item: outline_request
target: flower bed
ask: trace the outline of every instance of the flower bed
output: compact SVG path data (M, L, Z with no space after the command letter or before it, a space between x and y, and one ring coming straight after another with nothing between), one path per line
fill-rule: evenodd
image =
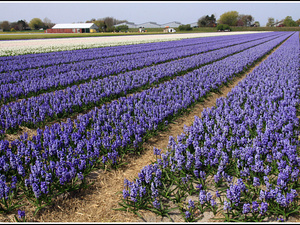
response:
M136 35L120 36L98 37L93 37L67 38L45 39L23 40L0 41L0 56L12 56L28 54L34 54L48 52L52 52L72 50L80 49L93 48L112 46L129 45L143 43L161 42L175 40L179 40L189 38L203 37L226 36L233 36L241 34L263 33L265 32L251 32L238 32L220 33L216 32L208 33L172 34L156 35Z
M218 41L223 40L220 42L232 41L243 38L248 35L239 35L231 37L225 37L199 38L187 39L176 41L172 41L152 43L138 44L100 48L96 48L75 50L64 51L47 53L33 54L14 56L0 57L1 67L2 68L1 72L10 71L21 70L25 70L35 68L51 66L53 65L66 64L103 58L119 56L127 54L132 54L155 51L160 50L164 50L181 47L187 47L191 45L203 44L207 44ZM258 37L271 36L278 34L276 31L275 33L271 33L259 34L250 35L254 37L258 35Z
M68 116L72 113L77 113L82 111L104 103L113 99L135 91L139 88L148 88L151 84L156 84L160 81L166 79L170 79L177 75L181 75L185 72L214 61L219 60L232 54L238 53L236 57L244 58L253 52L262 55L286 38L289 35L279 36L281 37L260 40L237 45L177 60L145 68L140 70L128 72L112 77L108 77L100 80L94 81L77 86L76 85L66 89L33 97L29 99L11 103L0 108L0 127L4 130L11 132L16 131L20 125L32 127L42 126L46 122L55 119ZM252 64L252 59L250 56L247 61ZM226 60L221 63L227 63Z
M73 122L69 119L64 123L55 123L50 127L46 126L44 130L38 129L36 135L29 139L25 133L18 139L9 143L5 140L0 141L0 171L2 210L7 212L18 206L14 204L14 199L20 198L20 192L36 206L38 210L51 202L53 196L86 186L85 177L94 167L103 168L107 165L117 166L123 154L138 151L140 146L150 135L166 126L167 122L184 111L197 101L201 101L206 94L227 82L285 39L277 39L250 52L244 56L236 54L191 72L174 80L161 84L156 87L128 97L122 97L108 104L80 116ZM292 34L288 33L286 37ZM144 193L144 189L140 190Z
M185 133L177 137L177 141L171 136L169 142L168 151L162 154L160 149L154 149L154 153L159 157L155 163L144 167L133 182L125 180L123 194L124 199L121 204L125 210L129 209L135 212L141 209L148 209L160 215L166 216L171 209L170 202L176 203L186 221L197 221L205 211L211 210L215 215L219 209L223 214L225 221L262 221L273 216L284 222L292 213L299 213L300 208L298 199L300 158L299 153L299 118L297 118L297 106L299 109L299 64L299 33L297 32L255 69L228 94L226 98L221 98L217 100L216 106L204 111L201 118L196 117L193 126L185 128Z
M248 37L244 35L242 40L219 43L210 46L199 44L199 46L183 47L180 49L171 49L163 50L166 54L157 53L154 51L143 53L139 53L136 55L124 55L116 57L108 58L101 60L96 60L85 62L66 65L67 69L62 72L55 66L49 69L42 68L26 71L17 71L11 75L11 73L3 74L4 80L11 80L11 76L17 82L11 83L7 83L0 85L0 98L4 102L12 101L18 98L25 98L38 95L42 93L57 90L71 85L89 81L91 79L96 79L132 70L151 65L155 63L161 63L167 61L200 53L241 43L252 40L252 36ZM268 39L277 37L272 34ZM282 32L277 35L281 36Z

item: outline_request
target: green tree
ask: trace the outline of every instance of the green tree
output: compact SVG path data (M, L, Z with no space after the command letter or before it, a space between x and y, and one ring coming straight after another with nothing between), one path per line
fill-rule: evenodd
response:
M128 30L128 26L126 25L118 25L120 26L116 26L115 28L117 32L122 31L124 32Z
M25 20L18 20L17 22L18 30L23 31L21 30L25 30L28 25Z
M129 22L126 20L119 20L112 17L106 17L104 18L100 18L96 20L95 18L90 19L92 20L87 20L86 23L93 23L99 27L99 31L102 32L108 32L116 30L116 28L117 27L113 26L124 22Z
M203 15L200 19L199 18L197 23L199 27L211 27L215 26L216 22L216 19L213 13L210 17L209 15L204 16Z
M99 27L99 32L104 32L105 30L104 31L105 27L104 20L99 19L93 22L93 23Z
M230 29L229 25L225 24L218 24L217 27L218 32L219 31L230 30L231 32L231 27Z
M273 17L269 17L268 20L267 24L265 25L268 27L272 27L275 22L274 23L274 18Z
M287 16L283 21L283 25L287 27L293 27L297 26L297 23L293 20L291 16Z
M41 19L37 18L33 18L29 23L29 27L32 29L37 30L44 27L44 24Z
M259 21L255 21L254 24L257 26L255 27L260 27L260 22Z
M230 12L226 12L221 15L219 21L217 21L221 24L226 24L230 26L236 26L237 24L238 19L238 15L239 15L237 11L228 11Z
M191 24L188 24L184 25L179 25L178 28L180 31L188 31L194 29L189 25Z
M300 19L296 20L298 21L295 21L298 26L300 25Z
M97 20L94 18L90 19L92 20L87 20L86 23L93 23Z

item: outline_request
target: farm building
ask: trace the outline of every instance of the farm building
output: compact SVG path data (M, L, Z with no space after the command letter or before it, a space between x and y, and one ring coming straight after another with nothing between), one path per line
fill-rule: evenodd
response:
M50 29L45 30L45 33L94 33L99 31L99 30L98 26L93 23L75 23L71 24L57 24Z
M163 32L173 33L177 31L173 28L168 27L170 26L166 26L163 30Z
M272 24L272 27L283 27L284 26L283 21L283 20L279 21L275 22L277 23Z
M127 28L137 28L138 26L132 22L124 22L122 23L114 25L117 27L117 26L126 25L129 27Z
M166 26L170 27L174 27L177 28L181 25L183 25L179 22L175 21L171 22L169 22L161 25L161 27L168 27Z
M147 28L159 28L163 27L155 22L147 22L145 23L144 23L137 25L138 27Z
M194 23L190 23L190 26L194 28L197 27L198 27L198 22L192 22Z

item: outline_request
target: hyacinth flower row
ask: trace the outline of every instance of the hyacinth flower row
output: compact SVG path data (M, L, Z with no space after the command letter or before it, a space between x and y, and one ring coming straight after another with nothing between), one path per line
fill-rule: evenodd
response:
M81 70L92 69L97 69L100 67L107 66L111 67L116 66L120 66L119 63L125 61L129 63L127 64L132 64L132 68L136 68L149 65L156 63L162 62L161 60L165 61L200 53L204 51L212 50L206 47L207 43L201 43L195 44L175 48L173 47L159 49L155 49L151 51L140 51L133 54L126 53L119 55L110 57L102 54L102 58L99 59L99 57L91 60L86 60L82 61L81 58L71 64L62 64L56 63L52 59L53 65L46 68L42 66L37 68L26 70L10 71L1 74L1 84L19 82L25 80L37 79L44 78L50 75L64 73ZM225 46L228 46L228 40L224 40L216 46L212 44L211 48L213 49ZM127 70L128 68L120 67L120 70L112 72L115 73L121 72ZM137 58L140 62L135 65ZM240 41L236 42L240 44ZM91 54L92 50L89 54Z
M45 67L53 65L69 63L96 59L100 59L106 57L121 56L119 55L141 53L143 52L161 50L171 48L181 47L195 44L206 43L213 41L206 38L204 39L194 39L189 39L172 41L151 43L136 44L121 46L117 46L101 48L83 49L67 51L63 51L47 53L33 54L15 56L1 57L0 56L0 60L3 64L2 72L7 71L24 70L34 68Z
M222 84L227 82L238 73L243 71L250 64L249 55L253 62L263 55L254 51L245 57L236 57L235 55L196 70L174 80L161 84L156 88L152 88L128 97L122 97L100 108L96 108L88 113L77 117L73 122L69 119L64 123L56 123L49 127L47 125L44 130L37 129L37 134L29 139L26 133L16 140L11 142L0 140L0 168L2 185L0 189L1 196L3 201L9 201L12 195L18 199L20 190L38 207L51 202L52 197L58 194L78 188L85 184L85 176L95 167L104 168L105 165L117 165L122 155L129 151L137 151L145 139L154 132L165 127L170 119L184 111L189 106L200 100L210 91L216 89ZM270 50L270 46L265 46L265 53Z
M108 77L100 80L94 81L77 86L76 85L66 89L53 92L22 100L18 102L14 102L7 105L3 105L0 109L0 125L3 134L7 129L9 133L18 129L20 125L31 127L41 126L49 120L68 116L72 113L77 113L95 106L132 92L141 87L147 88L150 85L158 82L164 78L171 78L182 73L213 61L219 60L229 55L236 53L235 57L243 58L248 57L248 62L252 63L252 57L257 58L257 55L261 56L278 44L287 36L266 42L262 40L252 42L238 45L182 59L150 67L135 71L128 72L112 77ZM207 71L206 67L201 71ZM254 55L249 58L248 55Z
M211 50L228 45L229 44L217 44L208 47L196 48L190 52L185 49L177 52L173 51L173 54L166 54L168 55L160 54L156 55L156 57L153 55L146 60L142 58L134 59L128 59L131 57L127 56L126 57L128 60L119 61L109 64L97 66L80 70L72 70L68 72L64 73L60 73L50 72L47 76L43 77L38 77L34 78L29 76L28 80L23 80L19 82L15 83L11 83L5 84L0 85L0 99L5 103L15 100L17 98L24 98L38 95L44 92L54 91L54 90L63 88L73 84L85 82L91 79L96 79L123 72L127 70L132 70L135 68L152 65L150 64L162 62L176 58L185 57L191 54L199 53Z
M115 46L111 46L103 48L91 48L85 49L69 50L56 52L52 52L32 54L13 56L6 56L0 57L0 62L10 61L14 61L18 64L21 64L27 61L31 62L38 57L43 59L43 61L54 60L62 60L58 63L71 63L77 61L94 59L97 58L115 56L125 54L130 54L145 51L150 51L172 47L181 47L186 45L195 44L199 43L199 39L195 38L190 39L186 39L169 41L163 42L166 44L162 44L162 42L145 43L125 45ZM52 63L38 62L33 66L38 67L43 66L52 65ZM211 42L212 40L208 38L202 38L201 42ZM81 54L84 58L78 58ZM30 66L26 69L34 67ZM17 68L15 69L19 70L22 68ZM39 65L38 63L43 63ZM236 36L232 38L236 38Z
M48 40L50 41L39 39L39 46L29 46L33 40L26 41L25 45L18 48L17 45L21 41L17 41L10 47L6 45L6 48L0 49L0 56L14 56L21 55L45 53L54 52L69 51L81 49L86 49L107 47L116 46L132 45L146 43L152 43L179 40L187 38L194 38L203 37L203 35L195 34L185 34L180 37L177 35L167 35L161 38L155 35L151 36L148 40L142 37L135 37L133 41L129 38L124 38L128 40L123 40L119 37L113 37L109 40L100 41L101 37L90 38L86 37L78 38L70 38L70 43L65 43L62 39L54 40ZM224 34L214 34L211 36L219 36ZM87 42L82 42L79 40L87 40ZM227 36L232 35L228 33ZM88 39L92 39L91 41Z
M177 137L177 141L171 136L169 140L168 150L165 154L159 149L154 148L154 154L158 157L156 162L144 167L132 183L125 178L123 193L123 209L135 211L139 209L149 209L161 215L165 215L171 210L168 201L179 203L179 207L185 221L196 221L202 218L196 215L212 209L215 215L220 207L226 221L262 221L267 217L275 216L282 221L287 219L291 213L299 213L299 174L300 160L298 147L299 123L296 110L300 103L299 44L299 32L297 32L256 68L228 94L226 98L217 99L216 106L204 110L200 118L196 116L193 125L185 128L183 133Z
M148 52L146 51L129 54L125 54L112 57L104 57L100 59L98 58L92 60L76 61L71 64L55 64L46 68L45 67L41 67L33 69L17 71L11 71L1 74L0 84L12 83L16 84L22 81L45 78L53 75L57 76L63 73L70 73L63 76L68 76L75 71L85 70L88 74L89 71L95 73L95 69L99 74L99 67L103 69L108 74L114 74L154 64L189 56L216 49L251 41L264 38L267 35L253 35L251 36L245 36L236 40L219 39L216 43L202 43L179 47L175 48L171 47ZM267 36L267 38L275 38L274 34ZM109 68L115 68L115 67L119 68L108 72ZM119 64L121 62L126 62L125 67ZM128 69L128 65L132 65ZM281 34L279 32L276 36Z
M54 65L56 64L69 63L88 60L96 59L100 59L104 57L109 57L121 55L126 54L131 54L148 51L153 51L161 49L175 48L180 47L191 45L200 44L207 44L211 42L219 42L220 37L206 37L204 38L196 38L173 41L162 42L152 43L136 44L123 46L117 46L100 48L88 49L83 49L77 50L56 52L35 54L23 55L16 56L0 57L1 66L0 68L0 72L7 72L17 70L24 70L32 68L36 68ZM224 36L220 38L223 40L227 40L228 41L236 39L243 38L243 35L235 35L231 37ZM268 36L273 34L264 33L260 36Z

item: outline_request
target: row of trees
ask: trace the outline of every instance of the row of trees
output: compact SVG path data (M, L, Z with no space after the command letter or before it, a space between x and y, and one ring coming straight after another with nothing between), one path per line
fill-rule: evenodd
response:
M254 18L252 15L244 14L240 14L236 11L231 11L223 13L220 17L218 21L214 14L203 16L199 18L197 23L199 27L214 27L218 24L225 24L229 26L260 26L259 22L257 21L254 22ZM47 17L43 19L43 21L39 18L34 18L28 23L24 20L20 20L11 23L7 21L0 22L0 28L4 31L15 31L30 30L46 29L51 28L55 25ZM126 25L119 27L115 25L125 22L129 22L126 20L119 20L112 17L106 17L99 19L92 18L91 20L87 20L86 23L95 23L99 27L99 31L101 32L124 31L128 29ZM300 19L294 21L291 16L287 16L284 20L281 21L282 26L293 27L300 25ZM274 17L269 17L266 26L270 27L277 23L278 23L278 19L275 23ZM181 25L178 30L191 30L192 28L185 25Z
M0 22L0 28L4 31L14 31L33 30L37 30L42 28L45 29L51 28L55 24L51 22L51 20L46 17L42 22L42 20L38 18L34 18L28 23L25 19L23 20L18 20L17 22L13 22L5 21Z
M228 11L230 12L226 12L221 15L218 21L219 24L226 24L230 26L247 26L245 27L254 26L260 26L259 22L257 21L254 22L254 18L252 15L246 14L240 14L236 11Z
M127 28L128 30L128 26L123 26L120 28L116 27L115 25L125 22L129 22L126 20L119 20L112 17L104 17L106 18L97 19L97 20L93 18L91 20L87 20L86 23L93 23L99 27L99 31L102 32L109 32L123 30Z
M18 20L17 22L13 22L5 21L0 22L0 28L4 31L12 31L33 30L38 30L42 28L45 29L52 28L55 24L51 22L51 20L46 17L42 20L39 18L33 18L29 23L25 20ZM95 23L99 28L100 32L109 32L117 30L117 31L121 29L114 26L116 25L125 22L127 22L127 20L119 20L112 17L106 17L97 20L93 18L93 19L86 21L86 23ZM125 29L127 27L122 27L120 28Z
M4 21L1 23L0 24L0 28L4 31L16 30L20 31L28 29L28 23L24 20L19 20L16 22L11 23L8 21Z
M240 14L236 11L230 11L221 15L219 20L217 22L217 20L214 14L213 13L210 17L209 15L203 16L198 20L198 26L201 27L215 27L217 23L220 24L225 24L229 26L249 26L253 25L254 17L251 15ZM254 22L255 26L259 26L259 22L257 21Z
M214 27L216 24L216 19L213 13L210 17L209 15L203 16L199 19L198 20L198 26L201 27Z
M259 21L254 21L254 17L252 15L246 14L240 14L236 11L230 11L224 13L220 16L219 20L215 20L217 19L213 13L210 17L209 15L203 16L202 17L198 19L198 26L201 27L212 27L216 26L217 22L219 24L225 24L231 26L255 26L259 27L260 25ZM293 20L291 16L287 16L286 18L282 20L282 26L291 27L299 26L300 24L300 18L296 21ZM278 20L275 22L274 18L270 17L266 26L274 26L274 24L278 23Z
M287 16L284 20L281 21L276 20L276 23L273 17L269 17L268 20L267 24L266 25L267 27L271 27L275 25L275 24L279 24L279 22L281 22L281 25L288 27L295 27L300 25L300 19L299 19L296 21L293 20L291 16Z

